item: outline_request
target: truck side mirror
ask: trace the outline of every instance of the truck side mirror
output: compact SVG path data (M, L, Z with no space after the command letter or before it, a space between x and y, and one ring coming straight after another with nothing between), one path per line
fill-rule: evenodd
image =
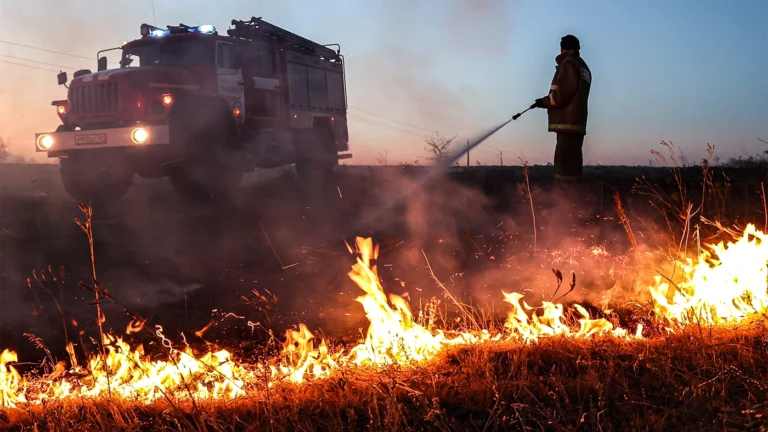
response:
M57 77L58 85L64 85L68 82L67 73L62 71L63 72L58 73Z
M98 71L102 71L107 70L107 58L105 57L99 57L97 63L97 69Z

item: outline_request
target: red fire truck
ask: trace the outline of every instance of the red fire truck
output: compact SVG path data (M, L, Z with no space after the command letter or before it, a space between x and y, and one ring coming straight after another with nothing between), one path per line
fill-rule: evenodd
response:
M54 132L36 134L36 150L59 158L62 181L68 193L76 200L87 202L108 202L121 198L129 188L134 174L147 178L167 177L182 196L204 200L226 197L244 174L258 168L270 168L295 164L299 179L311 184L329 179L338 160L351 157L348 151L344 62L338 45L321 45L254 17L247 21L234 20L225 37L209 24L193 27L182 24L163 29L145 24L140 27L141 38L122 44L119 68L107 70L107 58L98 56L98 71L78 70L68 88L67 100L52 101L62 122ZM66 73L59 73L59 84L67 85Z

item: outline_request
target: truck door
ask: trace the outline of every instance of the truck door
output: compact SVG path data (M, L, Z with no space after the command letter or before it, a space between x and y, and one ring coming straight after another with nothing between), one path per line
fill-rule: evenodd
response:
M244 85L242 71L238 62L237 47L234 43L221 41L218 41L216 47L216 62L217 68L218 90L219 94L226 99L235 118L238 123L242 123L244 119L243 111L245 106Z
M252 46L243 49L241 58L245 84L246 116L251 119L258 120L272 120L277 118L279 114L279 80L276 75L275 60L275 51L269 47Z

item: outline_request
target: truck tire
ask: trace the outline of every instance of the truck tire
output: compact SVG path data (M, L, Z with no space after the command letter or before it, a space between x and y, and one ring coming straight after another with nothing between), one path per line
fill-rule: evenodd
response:
M60 159L60 170L61 178L64 188L69 195L78 202L96 206L101 205L108 205L119 201L125 194L132 184L133 172L114 164L107 165L103 164L96 158L72 156Z

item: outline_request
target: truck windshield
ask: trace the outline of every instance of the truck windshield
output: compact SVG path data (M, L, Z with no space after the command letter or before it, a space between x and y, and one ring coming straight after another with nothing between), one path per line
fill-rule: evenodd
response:
M153 44L128 47L123 49L121 67L137 66L141 67L152 66L204 66L214 64L214 46L212 41L202 40L163 40Z

